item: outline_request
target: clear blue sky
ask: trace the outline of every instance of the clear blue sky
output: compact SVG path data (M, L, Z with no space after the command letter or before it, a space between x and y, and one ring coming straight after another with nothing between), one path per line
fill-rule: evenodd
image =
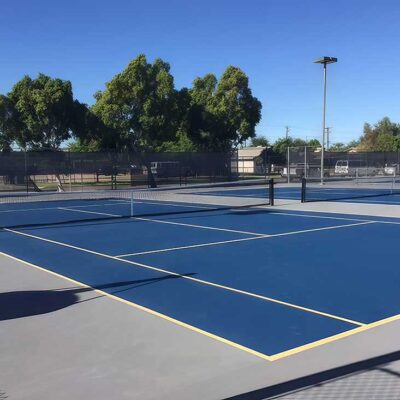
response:
M328 102L327 125L333 127L332 142L347 141L359 137L365 121L373 123L386 115L400 123L400 24L400 2L396 0L207 0L73 0L65 1L43 0L4 0L2 4L0 16L0 93L7 93L15 82L27 74L35 77L39 72L72 81L75 98L89 104L93 104L93 94L140 53L145 53L150 61L159 56L170 63L177 88L190 85L194 78L212 71L218 75L230 64L238 66L248 74L253 92L263 103L262 121L257 128L258 134L267 136L271 141L283 135L286 124L291 127L291 136L304 138L319 137L321 129L322 99L322 67L311 62L323 55L339 57L338 63L328 67Z

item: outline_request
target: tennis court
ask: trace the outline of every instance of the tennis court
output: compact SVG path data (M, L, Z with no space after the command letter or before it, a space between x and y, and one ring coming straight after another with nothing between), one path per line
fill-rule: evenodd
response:
M400 233L400 225L397 221L368 219L341 215L330 216L288 213L262 208L248 208L203 212L203 208L189 214L180 214L189 204L172 203L158 204L144 202L137 204L141 212L151 214L156 206L160 212L176 208L177 214L100 221L93 217L124 216L130 205L123 202L106 201L96 202L75 201L68 207L65 200L61 206L48 201L33 208L24 203L14 207L1 206L2 222L12 226L23 215L25 228L4 228L0 251L96 288L115 282L153 280L161 279L159 283L138 289L128 287L118 296L255 352L268 359L279 357L289 351L296 351L303 346L389 318L399 313L398 294L400 275L397 266L396 239ZM57 226L30 226L43 219L43 213L51 214ZM388 262L377 271L380 256L374 249L386 247ZM81 222L68 223L73 213L79 216ZM355 236L363 237L360 241L351 240ZM324 257L329 248L329 258Z
M319 181L314 180L310 180L306 187L302 187L301 182L296 182L288 185L284 183L275 184L274 193L275 198L279 200L300 201L302 197L302 190L304 195L304 202L314 202L329 201L378 204L396 205L400 204L400 183L398 180L392 185L392 180L378 179L370 183L357 182L356 180L350 179L347 181L341 182L336 180L326 181L324 185L320 185ZM199 195L207 195L229 197L254 198L265 198L266 195L265 188L260 187L256 188L220 190L208 191L200 191L196 193Z
M0 206L1 233L0 252L6 257L23 262L26 268L34 268L67 279L78 286L91 288L101 295L154 316L178 327L267 362L276 361L339 341L385 325L400 318L398 252L397 241L400 234L399 219L345 214L285 210L260 202L260 197L267 203L268 187L256 188L195 189L181 193L163 192L162 196L140 192L134 197L121 192L111 194L68 194L6 200ZM279 188L275 188L275 195L279 198ZM216 204L207 203L217 198ZM381 249L385 249L383 262Z

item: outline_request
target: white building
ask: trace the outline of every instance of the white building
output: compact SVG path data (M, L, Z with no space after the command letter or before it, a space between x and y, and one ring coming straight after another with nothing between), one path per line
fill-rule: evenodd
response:
M263 153L265 152L267 148L262 146L255 147L246 147L238 150L238 174L251 174L258 173L257 168L258 163L257 160L263 159L264 155Z

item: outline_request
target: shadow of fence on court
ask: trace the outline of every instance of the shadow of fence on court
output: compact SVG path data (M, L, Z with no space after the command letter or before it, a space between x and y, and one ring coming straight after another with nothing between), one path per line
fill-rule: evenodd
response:
M374 391L380 393L379 399L396 399L400 397L391 397L395 392L400 395L400 376L399 363L396 363L397 370L394 369L395 365L394 363L400 359L400 351L391 353L310 375L275 385L259 389L224 399L225 400L255 400L278 399L296 400L305 399L344 400L349 398L347 390L350 386L351 393L359 398L379 398L373 396ZM389 397L385 397L384 390L391 394ZM351 379L351 382L346 383L345 381Z

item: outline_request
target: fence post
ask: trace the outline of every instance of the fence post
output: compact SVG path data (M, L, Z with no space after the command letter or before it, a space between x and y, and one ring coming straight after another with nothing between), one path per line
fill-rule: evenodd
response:
M287 152L287 183L290 183L290 148L288 145Z

